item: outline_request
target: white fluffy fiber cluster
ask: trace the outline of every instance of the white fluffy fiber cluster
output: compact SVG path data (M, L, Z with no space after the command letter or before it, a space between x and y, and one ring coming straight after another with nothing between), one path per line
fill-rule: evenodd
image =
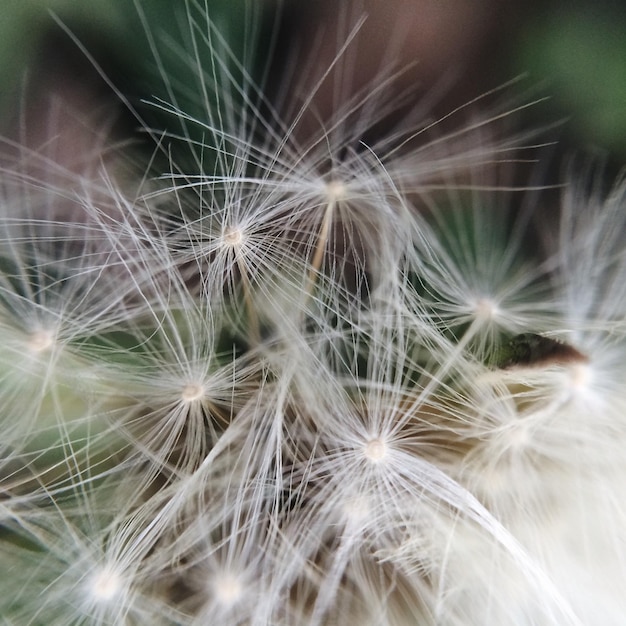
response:
M385 112L383 84L345 105L314 139L301 144L294 126L258 112L259 95L245 79L238 108L231 106L237 85L230 84L218 102L207 94L207 119L187 119L172 105L169 112L207 136L202 146L181 137L167 140L190 156L161 180L122 189L103 171L98 179L56 171L47 185L28 178L26 160L40 158L39 169L57 167L34 154L2 173L0 237L0 613L6 625L399 625L477 626L622 625L626 614L626 320L625 187L620 183L606 199L571 185L565 190L557 224L538 241L530 209L513 212L510 193L481 185L521 140L496 140L497 113L443 135L429 125L392 132L366 145L361 139L377 110ZM504 365L497 358L511 336L530 332L563 346L558 354ZM227 74L224 57L214 56L213 77ZM198 76L209 92L212 78Z

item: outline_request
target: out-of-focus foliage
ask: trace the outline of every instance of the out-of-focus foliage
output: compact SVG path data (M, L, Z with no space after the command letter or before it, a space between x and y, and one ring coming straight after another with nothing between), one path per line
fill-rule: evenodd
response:
M549 3L542 11L535 13L521 29L514 62L518 71L529 72L531 79L546 81L546 90L551 96L559 114L568 119L567 128L574 146L581 149L600 148L609 151L622 162L626 156L626 20L624 11L609 2Z
M3 4L0 24L0 115L9 115L20 100L20 92L24 83L36 87L39 72L38 55L50 55L51 51L45 47L51 39L70 42L70 38L55 21L54 15L107 70L115 68L111 78L130 98L150 96L168 99L163 91L163 75L167 75L174 85L175 90L180 93L179 85L188 85L195 72L186 62L192 49L180 50L181 32L189 31L186 2L171 2L167 0L143 0L137 3L121 0L9 0ZM243 26L246 12L243 0L211 0L208 4L212 21L219 25L220 33L236 55L244 57L253 55L246 47L254 38ZM185 107L193 107L191 100L179 103ZM150 39L156 44L158 60L151 45ZM76 57L83 54L76 46ZM206 51L206 45L200 45L199 50ZM178 42L169 46L167 41Z
M543 84L555 105L554 118L543 123L566 118L570 147L583 149L598 148L609 151L621 162L626 154L626 19L617 2L583 0L568 2L556 0L549 2L529 2L525 10L514 12L521 17L506 47L498 53L499 71L494 81L506 80L520 73L527 73L532 81ZM159 61L181 100L178 105L194 116L198 100L181 98L185 85L193 93L192 68L186 67L185 50L168 46L167 41L180 41L180 33L187 30L185 1L141 0L144 25L133 2L123 0L5 0L0 17L0 113L4 120L19 101L21 86L28 75L33 82L37 76L36 58L46 34L62 35L50 14L56 14L88 49L115 68L113 79L129 97L168 97L163 91L163 80L146 36L146 27L158 45ZM241 0L209 0L208 7L228 45L238 55L254 59L262 67L267 61L266 55L249 47L255 37L244 28L247 10L275 12L275 5ZM316 24L295 24L296 28L318 28ZM501 74L501 67L511 73L508 77ZM0 131L6 132L6 125L0 122ZM294 0L286 4L293 10Z

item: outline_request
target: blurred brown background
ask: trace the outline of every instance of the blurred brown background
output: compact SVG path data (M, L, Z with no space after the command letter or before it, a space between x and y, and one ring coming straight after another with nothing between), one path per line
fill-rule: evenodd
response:
M626 161L626 19L620 2L605 0L538 1L490 0L287 0L279 10L277 1L255 2L212 0L209 8L232 49L251 58L259 77L267 63L270 34L280 27L271 69L269 85L281 84L283 74L307 79L309 85L327 67L362 14L367 16L346 55L340 71L316 97L313 104L322 117L335 107L337 98L345 97L391 67L406 68L392 87L394 92L415 94L414 101L430 97L437 115L523 74L523 89L532 89L537 96L550 95L550 103L529 111L525 123L543 126L563 121L557 136L564 152L601 151L616 170ZM192 85L184 73L194 71L181 60L190 42L183 42L181 49L163 42L180 40L186 20L184 3L141 0L142 20L131 3L121 0L29 0L7 0L0 17L0 130L4 136L24 138L32 148L45 143L49 133L62 134L65 126L73 136L67 152L75 155L83 140L78 137L76 119L105 128L115 119L120 136L132 132L137 125L95 71L85 56L50 17L53 10L83 44L134 106L143 98L168 97L145 34L146 27L158 43L159 61L172 78L172 87ZM253 50L248 25L250 13L262 13L260 44ZM194 109L194 92L192 87L180 100L180 107ZM56 103L56 121L51 121L50 94Z

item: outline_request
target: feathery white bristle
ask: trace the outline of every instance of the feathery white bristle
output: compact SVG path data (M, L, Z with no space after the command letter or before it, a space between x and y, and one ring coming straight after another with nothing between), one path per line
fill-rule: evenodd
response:
M620 626L626 613L626 490L626 394L626 255L623 248L626 202L622 181L607 198L567 185L559 224L546 227L540 252L527 244L538 209L532 201L518 209L505 170L527 136L500 133L516 110L488 110L488 93L438 121L462 120L458 129L444 132L436 120L394 121L397 103L385 98L392 74L338 103L333 116L311 131L313 101L341 63L341 54L304 97L276 107L228 50L219 29L198 3L186 3L197 111L184 113L176 100L174 77L163 76L170 99L155 104L180 130L166 133L145 129L169 164L167 173L120 187L103 166L76 175L44 155L25 154L50 180L38 183L21 162L2 170L0 221L0 525L0 564L6 573L0 611L9 624L307 625ZM464 124L465 114L483 104L488 112ZM385 134L372 131L385 118L394 122ZM150 39L158 65L161 46Z

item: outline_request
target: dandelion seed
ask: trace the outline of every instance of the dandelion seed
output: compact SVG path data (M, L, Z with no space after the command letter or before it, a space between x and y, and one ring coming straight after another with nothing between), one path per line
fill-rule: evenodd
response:
M33 333L28 342L28 347L31 352L38 353L49 350L55 344L55 333L51 331L41 330Z
M569 367L570 385L576 390L583 390L590 387L593 382L592 377L593 375L592 370L588 365L582 364L576 364Z
M335 180L328 183L326 187L327 195L329 203L332 202L338 202L343 201L346 199L348 191L348 187L342 182L338 180Z
M234 249L239 249L245 241L245 234L238 228L234 227L230 227L224 234L224 240L227 245L231 245Z
M100 571L95 573L88 582L86 586L89 594L94 598L96 602L109 602L115 599L116 596L120 594L124 587L122 580L118 573L108 568L105 568Z
M244 592L243 586L238 578L231 574L220 574L211 585L212 592L219 604L226 608L230 607L240 600Z
M191 383L186 385L183 389L181 396L184 401L189 403L197 401L201 399L204 395L205 391L202 385L198 384Z
M375 463L379 463L383 461L387 455L387 446L385 442L379 439L374 439L366 443L364 450L365 455L371 462Z
M474 304L475 318L486 324L496 320L502 313L497 303L486 298L479 298Z

